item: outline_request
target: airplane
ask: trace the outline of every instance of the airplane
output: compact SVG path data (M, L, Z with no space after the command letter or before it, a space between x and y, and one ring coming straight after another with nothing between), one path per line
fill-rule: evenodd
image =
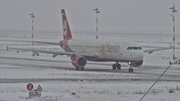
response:
M98 7L92 10L96 11L96 13L100 13L100 11L98 9Z
M128 63L129 67L128 71L133 73L133 67L140 67L143 63L144 54L147 53L151 54L152 52L157 51L169 49L172 49L172 47L156 47L156 49L151 49L145 50L139 45L132 42L116 40L110 40L88 39L85 40L81 39L74 39L71 33L71 32L67 18L66 14L64 9L61 9L63 33L63 40L60 40L62 41L56 43L52 42L48 42L32 41L34 42L47 44L60 45L60 47L65 51L57 51L47 50L33 49L15 48L7 46L7 50L12 49L17 50L32 51L34 54L39 52L40 53L44 53L53 54L53 58L57 56L58 55L65 55L70 56L71 61L72 65L77 69L75 70L83 70L87 63L87 61L102 62L115 62L112 66L113 71L114 70L120 70L121 66L120 62L124 62Z
M97 11L98 11L98 7L92 10Z
M34 12L30 14L29 15L33 18L35 18L34 13Z

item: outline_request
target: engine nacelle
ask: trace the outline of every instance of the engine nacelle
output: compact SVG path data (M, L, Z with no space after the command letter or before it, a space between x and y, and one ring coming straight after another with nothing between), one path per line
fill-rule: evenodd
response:
M72 56L72 61L71 61L73 65L77 68L80 68L85 67L85 66L87 62L86 58L81 56L74 56L73 58Z
M131 65L133 67L139 67L143 64L143 60L136 62L128 63L128 65Z

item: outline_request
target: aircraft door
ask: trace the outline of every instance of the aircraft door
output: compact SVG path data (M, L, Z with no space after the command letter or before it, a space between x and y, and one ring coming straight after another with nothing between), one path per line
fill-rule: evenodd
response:
M123 55L123 49L125 48L126 44L124 42L120 47L119 53L121 54L119 55Z

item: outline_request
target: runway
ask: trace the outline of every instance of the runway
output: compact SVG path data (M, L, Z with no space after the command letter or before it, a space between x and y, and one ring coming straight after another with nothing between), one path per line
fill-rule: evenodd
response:
M0 83L19 83L34 82L53 81L93 81L97 82L112 81L116 82L139 81L143 82L154 81L159 77L166 68L167 67L162 68L162 67L147 66L143 66L139 68L135 68L134 72L133 73L129 73L128 70L128 66L126 65L121 65L124 66L121 70L112 70L111 68L111 64L95 63L88 63L84 71L77 71L75 69L71 64L70 59L69 61L63 60L56 60L38 59L14 57L10 57L0 56L0 64L5 65L7 66L5 67L1 66L0 69L1 70L10 70L15 69L20 71L21 72L25 72L20 70L33 70L31 69L46 70L53 69L71 71L77 72L77 75L79 72L81 73L85 72L86 75L91 75L86 72L92 73L96 72L97 73L112 73L116 76L116 75L120 75L119 78L113 76L106 78L102 76L99 76L99 78L95 78L91 76L86 76L82 78L77 78L72 76L67 78L66 77L62 78L62 77L51 78L47 77L43 78L30 78L32 77L26 78L0 78ZM172 66L159 81L171 81L180 82L180 69L173 66ZM11 67L11 66L15 66L16 67Z

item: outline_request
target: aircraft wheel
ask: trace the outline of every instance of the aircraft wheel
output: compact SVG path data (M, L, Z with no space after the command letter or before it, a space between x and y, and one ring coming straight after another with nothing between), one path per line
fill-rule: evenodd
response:
M129 72L133 72L133 68L129 68Z
M116 64L113 64L112 67L113 70L116 70Z
M35 56L35 53L33 51L32 56Z
M84 67L79 68L82 70L84 70Z
M79 68L76 68L76 70L79 70Z
M120 70L121 69L121 65L119 64L117 64L117 69Z

